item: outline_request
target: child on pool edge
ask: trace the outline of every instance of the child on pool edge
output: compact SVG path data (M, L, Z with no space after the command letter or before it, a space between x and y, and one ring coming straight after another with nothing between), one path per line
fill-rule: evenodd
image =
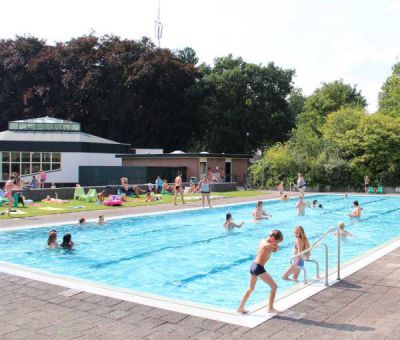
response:
M298 281L298 277L300 273L301 268L304 267L304 259L308 259L310 256L310 252L297 256L294 262L283 275L282 278L285 280L292 280L296 282ZM309 248L310 246L308 239L302 226L297 226L294 230L294 234L296 238L294 249L294 255L298 254ZM293 275L293 279L288 278L291 275Z

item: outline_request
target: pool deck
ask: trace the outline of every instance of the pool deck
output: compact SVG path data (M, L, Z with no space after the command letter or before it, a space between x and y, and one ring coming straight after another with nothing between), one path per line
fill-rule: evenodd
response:
M72 291L66 288L3 273L0 273L0 339L204 339L338 339L398 339L400 330L400 248L349 276L345 279L290 308L290 316L277 316L252 329L178 313L84 292ZM1 227L31 225L74 220L82 216L82 213L67 214L1 221ZM121 209L106 213L106 218L116 213L120 215L172 210L177 208L169 205L159 205ZM214 205L257 200L259 196L245 199L227 199L216 201ZM85 212L85 217L94 218L99 215L99 211ZM199 206L197 202L186 204L187 209ZM263 199L275 197L275 193L266 195ZM2 222L14 222L6 225ZM255 289L263 289L261 285Z

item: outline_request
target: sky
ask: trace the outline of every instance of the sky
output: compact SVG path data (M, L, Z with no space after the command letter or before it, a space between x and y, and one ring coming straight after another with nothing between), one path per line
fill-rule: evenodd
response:
M212 64L215 57L220 57L232 54L236 57L241 56L245 61L264 65L273 61L278 67L295 69L294 85L302 89L305 95L309 95L324 82L340 79L357 87L367 99L369 112L376 112L379 91L386 78L390 75L392 66L400 60L399 28L400 24L400 0L275 0L161 0L161 21L164 27L161 47L179 49L188 46L194 48L201 62ZM2 1L0 15L0 39L13 38L17 35L31 35L44 39L51 44L87 34L94 31L96 35L112 34L129 39L139 39L144 36L154 39L154 22L157 17L158 0L67 0L18 0L14 1Z

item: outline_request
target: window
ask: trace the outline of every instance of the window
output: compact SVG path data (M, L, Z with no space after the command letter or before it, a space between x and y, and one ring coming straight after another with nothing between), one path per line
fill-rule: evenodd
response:
M8 180L10 176L10 169L9 171L10 164L8 163L3 163L2 166L2 176L4 181Z
M24 152L22 153L21 154L21 162L28 163L30 163L30 153L28 152Z
M47 152L0 152L0 158L1 176L3 181L8 180L11 173L16 172L22 176L26 175L37 174L42 168L44 171L61 170L61 153L57 152L53 153Z
M19 163L20 161L20 152L11 152L11 162L14 162Z
M52 153L52 162L60 163L61 161L61 153Z
M22 163L21 166L21 175L29 175L31 173L30 164L31 163Z
M32 162L36 162L40 163L41 159L41 157L40 153L35 152L37 153L32 153Z

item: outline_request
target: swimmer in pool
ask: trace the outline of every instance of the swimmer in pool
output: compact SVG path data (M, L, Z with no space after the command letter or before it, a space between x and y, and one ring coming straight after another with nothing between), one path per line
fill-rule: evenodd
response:
M354 200L353 204L354 208L352 212L348 215L351 217L361 217L362 209L359 205L359 202L356 200Z
M305 214L305 205L303 197L299 197L297 204L296 202L297 215L300 216L304 216Z
M58 248L57 237L57 231L55 230L51 230L49 233L48 240L47 242L48 248L54 248L52 249Z
M283 233L279 230L272 230L268 238L263 239L259 242L258 251L257 255L250 269L250 278L249 287L246 292L242 299L239 307L237 310L238 312L243 314L248 312L244 308L247 301L254 289L258 278L259 278L271 287L269 299L268 313L277 313L279 312L273 308L274 301L277 289L277 285L271 276L267 272L264 267L268 261L270 257L272 252L275 252L279 249L278 244L283 241Z
M345 238L349 236L350 237L354 236L349 232L344 229L345 227L345 223L342 221L341 220L338 224L338 229L334 231L333 235L336 236L338 235Z
M304 267L304 259L308 259L310 256L310 252L308 252L295 257L296 258L294 262L281 277L285 280L292 280L296 282L298 281L298 277L300 273L302 267ZM297 226L294 230L294 234L296 238L294 249L294 256L302 252L310 247L308 239L302 226ZM289 278L290 275L294 275L292 279Z
M252 216L253 216L255 220L266 220L273 216L270 216L263 208L263 203L262 201L258 201L256 205L256 209L253 211Z
M233 220L232 216L229 212L226 216L226 220L224 224L224 228L228 229L235 228L241 228L245 222L242 222L239 224L234 223Z

